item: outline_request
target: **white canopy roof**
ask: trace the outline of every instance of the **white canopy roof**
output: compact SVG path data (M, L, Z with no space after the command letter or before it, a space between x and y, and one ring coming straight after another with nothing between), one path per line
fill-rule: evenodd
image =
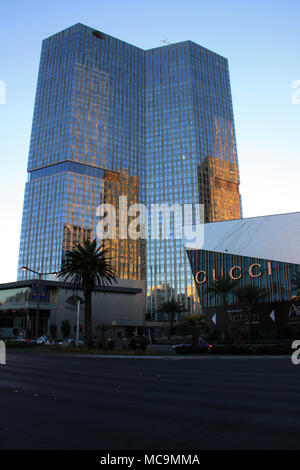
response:
M204 224L204 243L199 243L199 246L194 244L190 245L187 241L185 245L187 249L199 249L233 254L292 263L300 264L300 212L275 215L263 216L245 219L241 219L212 223Z

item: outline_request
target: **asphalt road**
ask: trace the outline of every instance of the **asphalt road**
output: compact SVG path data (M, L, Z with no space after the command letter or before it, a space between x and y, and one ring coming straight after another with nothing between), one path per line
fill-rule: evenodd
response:
M25 449L40 449L149 450L276 449L300 449L300 366L292 365L290 357L266 358L234 358L202 357L185 359L179 356L161 359L147 358L113 358L62 356L47 354L8 353L6 365L0 365L0 450Z

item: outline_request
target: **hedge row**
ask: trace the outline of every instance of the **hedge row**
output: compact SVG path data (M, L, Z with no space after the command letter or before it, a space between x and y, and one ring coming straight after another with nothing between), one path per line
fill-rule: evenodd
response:
M12 348L16 349L14 348L27 349L32 348L39 345L34 344L36 343L26 342L15 341L11 340L13 341L7 341L5 342L6 346L7 349Z
M173 349L179 354L190 354L215 355L219 354L238 355L291 355L293 351L290 346L284 345L268 345L246 346L239 347L235 345L216 345L211 348L199 347L178 346L178 347Z

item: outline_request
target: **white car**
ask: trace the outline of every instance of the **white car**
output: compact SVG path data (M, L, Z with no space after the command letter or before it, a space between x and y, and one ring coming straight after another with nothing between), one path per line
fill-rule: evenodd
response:
M50 340L45 336L41 336L41 337L37 339L36 343L39 344L43 344L48 343L46 342Z
M51 339L47 339L43 344L45 346L51 346L56 344L55 341L49 340Z

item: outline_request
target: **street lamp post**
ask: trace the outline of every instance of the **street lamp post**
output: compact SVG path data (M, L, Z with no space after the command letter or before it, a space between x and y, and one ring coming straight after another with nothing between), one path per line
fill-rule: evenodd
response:
M76 326L76 340L75 344L77 348L78 347L79 341L79 325L80 309L80 305L84 303L84 301L81 297L77 295L73 295L66 300L67 303L71 305L76 305L77 307Z
M39 323L40 303L40 293L42 276L49 275L57 275L57 272L47 272L41 273L37 271L31 269L26 266L24 266L20 269L23 271L28 271L33 273L37 275L38 277L37 301L36 308L36 312L35 331L35 339L38 339L39 333Z

